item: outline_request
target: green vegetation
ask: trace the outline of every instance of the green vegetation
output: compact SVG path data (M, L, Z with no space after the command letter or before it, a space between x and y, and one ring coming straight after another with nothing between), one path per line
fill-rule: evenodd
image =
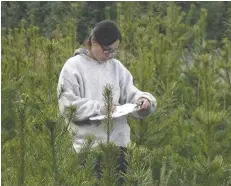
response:
M118 175L113 174L114 160L118 152L112 144L103 145L96 151L90 152L91 138L87 142L81 153L77 155L72 148L72 142L65 123L63 117L58 115L56 88L59 74L64 63L83 42L89 30L95 22L108 18L115 20L121 29L123 40L118 58L133 74L135 85L140 89L150 92L157 98L158 107L155 113L141 121L129 119L132 133L132 142L128 149L128 172L125 177L128 186L231 186L231 10L231 2L225 2L77 2L2 2L2 100L2 132L1 136L2 170L2 185L7 186L58 185L70 186L74 185L91 186L97 183L92 171L93 163L95 155L104 156L104 176L99 185L106 186L115 184ZM81 162L86 159L85 168L81 167ZM73 114L74 109L70 108L69 115ZM106 122L110 124L110 114Z

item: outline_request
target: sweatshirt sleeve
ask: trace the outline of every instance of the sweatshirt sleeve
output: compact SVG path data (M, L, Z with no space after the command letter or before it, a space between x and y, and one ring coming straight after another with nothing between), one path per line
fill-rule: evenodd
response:
M121 91L120 100L120 104L131 103L135 104L141 98L145 98L149 100L150 104L151 105L149 109L145 110L141 110L134 113L131 115L137 118L142 118L149 115L150 114L155 111L157 104L157 102L154 96L147 92L143 92L139 90L134 86L133 82L133 78L130 72L121 64L120 75L120 85Z
M62 115L68 107L72 105L76 107L76 112L72 120L75 122L78 122L82 121L90 119L88 118L94 115L101 114L101 110L100 112L102 106L100 102L98 101L87 98L82 98L80 95L80 87L79 80L80 82L80 77L77 71L73 71L73 67L69 65L64 65L64 66L60 74L58 85L57 89L59 110Z

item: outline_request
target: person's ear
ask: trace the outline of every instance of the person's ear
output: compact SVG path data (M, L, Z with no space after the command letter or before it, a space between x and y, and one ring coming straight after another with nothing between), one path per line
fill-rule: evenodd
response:
M96 40L95 39L91 39L91 43L94 45L97 44Z

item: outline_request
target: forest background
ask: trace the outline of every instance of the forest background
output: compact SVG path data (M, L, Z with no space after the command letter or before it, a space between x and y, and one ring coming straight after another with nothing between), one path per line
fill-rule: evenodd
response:
M156 112L144 120L129 119L132 143L128 147L127 159L129 164L126 176L126 185L149 186L231 186L231 3L227 1L209 2L78 2L57 2L51 1L17 2L3 1L1 5L1 65L2 69L1 94L1 125L2 185L7 186L58 185L69 186L73 185L92 186L97 182L104 186L115 185L118 178L113 169L117 151L113 144L102 146L98 152L89 152L91 144L90 138L81 154L77 155L72 149L71 138L67 131L67 127L62 116L57 115L57 99L56 90L59 73L66 60L73 55L74 50L82 45L95 23L105 19L114 20L119 25L123 37L118 58L133 74L135 85L140 89L150 92L157 98L158 104ZM95 153L104 155L103 179L99 181L94 178L92 170ZM81 162L84 158L88 160L85 169L80 166Z

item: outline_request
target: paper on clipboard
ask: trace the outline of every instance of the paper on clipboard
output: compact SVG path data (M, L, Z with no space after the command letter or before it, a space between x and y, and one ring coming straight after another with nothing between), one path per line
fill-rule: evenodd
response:
M127 103L129 104L119 105L121 106L116 106L116 111L112 114L112 118L115 118L123 116L139 110L140 108L137 104L133 104ZM88 118L91 120L103 120L105 117L105 115L97 115L99 116L95 116Z

